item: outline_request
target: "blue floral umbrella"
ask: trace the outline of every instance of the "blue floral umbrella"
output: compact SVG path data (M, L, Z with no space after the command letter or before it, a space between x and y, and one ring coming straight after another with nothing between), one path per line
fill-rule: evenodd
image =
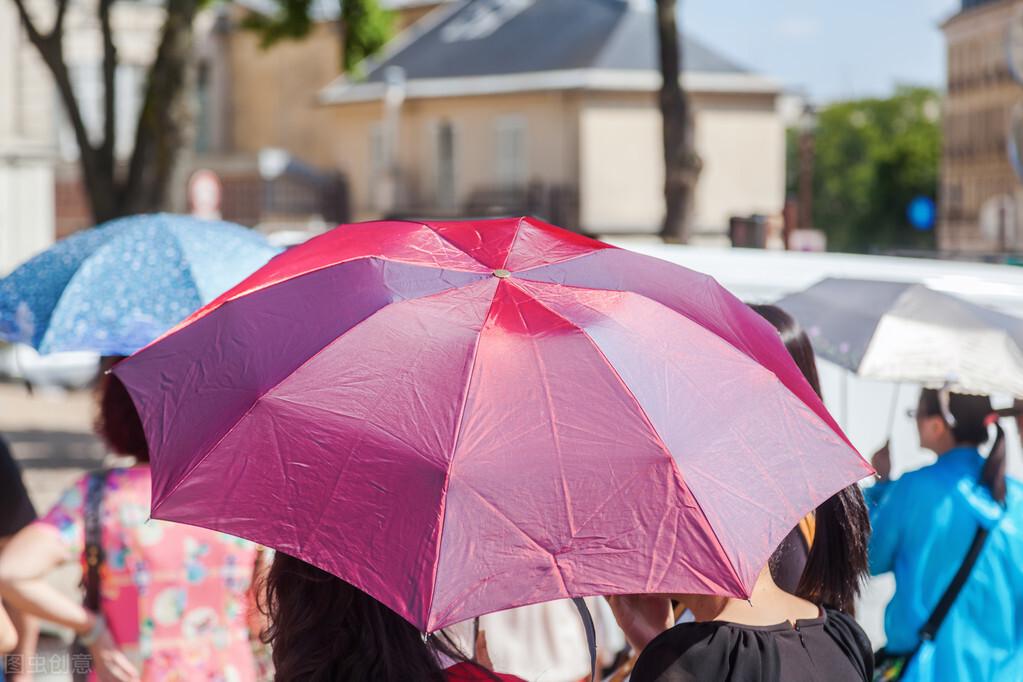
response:
M279 252L259 234L236 224L169 214L151 214L118 219L68 237L29 260L0 281L0 339L32 345L41 353L68 351L92 351L104 355L127 355L147 344L255 270Z

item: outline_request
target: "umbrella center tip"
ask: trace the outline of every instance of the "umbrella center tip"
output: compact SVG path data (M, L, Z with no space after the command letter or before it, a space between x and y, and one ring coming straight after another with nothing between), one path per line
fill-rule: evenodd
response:
M493 271L493 276L502 279L508 278L511 274L509 270L503 269L497 269Z

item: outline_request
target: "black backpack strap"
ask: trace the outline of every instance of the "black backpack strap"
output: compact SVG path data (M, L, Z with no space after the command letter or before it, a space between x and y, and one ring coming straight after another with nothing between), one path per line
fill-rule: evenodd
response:
M87 481L83 515L84 537L84 565L81 584L83 592L83 607L99 614L101 608L100 589L100 572L104 559L104 553L102 545L102 505L107 479L108 471L104 470L90 474ZM89 650L76 638L71 647L73 671L72 676L74 682L86 682L93 667Z
M83 570L82 585L84 594L83 605L88 609L95 612L100 612L100 570L105 558L102 543L102 524L101 513L108 472L104 470L90 475L88 480L84 510L84 544L85 566Z
M970 546L959 568L926 622L918 631L918 642L912 651L907 655L889 654L884 648L875 654L875 672L882 662L886 660L889 656L894 659L903 658L903 664L899 667L901 671L896 679L900 679L918 653L924 642L929 642L935 639L940 628L965 584L977 560L985 542L989 531L983 527L978 527Z
M919 637L921 642L934 640L941 626L966 582L980 554L989 532L985 527L979 527L964 559L952 581L945 591L929 618L919 631Z
M918 644L906 658L901 670L905 670L919 651L924 642L934 641L941 626L966 582L980 554L989 532L985 527L978 527L970 546L959 568L926 622L918 632ZM879 654L884 655L885 651L883 648Z
M472 649L473 653L471 658L472 662L478 662L478 656L479 654L478 647L480 628L480 619L478 616L473 619L472 636Z
M587 641L587 645L590 659L591 671L590 680L597 681L597 656L596 635L595 628L592 616L584 599L576 597L572 599L582 619Z

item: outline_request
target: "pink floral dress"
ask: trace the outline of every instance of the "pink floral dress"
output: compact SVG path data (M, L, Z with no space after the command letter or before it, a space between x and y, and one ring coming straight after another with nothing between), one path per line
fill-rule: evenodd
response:
M137 665L144 681L200 681L251 682L256 677L247 618L252 604L249 591L257 552L254 544L209 530L150 519L150 470L148 465L110 471L101 510L105 559L101 574L101 605L114 640ZM39 523L55 529L72 558L84 555L84 507L88 476L81 477Z

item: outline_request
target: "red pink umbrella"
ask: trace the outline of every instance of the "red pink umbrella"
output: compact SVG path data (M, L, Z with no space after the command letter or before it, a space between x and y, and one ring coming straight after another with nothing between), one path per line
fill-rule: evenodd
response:
M838 490L871 473L791 361L774 329L706 275L601 243L529 218L466 222L378 222L343 226L284 253L115 370L133 396L148 434L153 466L153 517L213 528L290 553L350 581L427 632L492 611L559 598L628 593L710 593L746 597L770 554L799 519Z

